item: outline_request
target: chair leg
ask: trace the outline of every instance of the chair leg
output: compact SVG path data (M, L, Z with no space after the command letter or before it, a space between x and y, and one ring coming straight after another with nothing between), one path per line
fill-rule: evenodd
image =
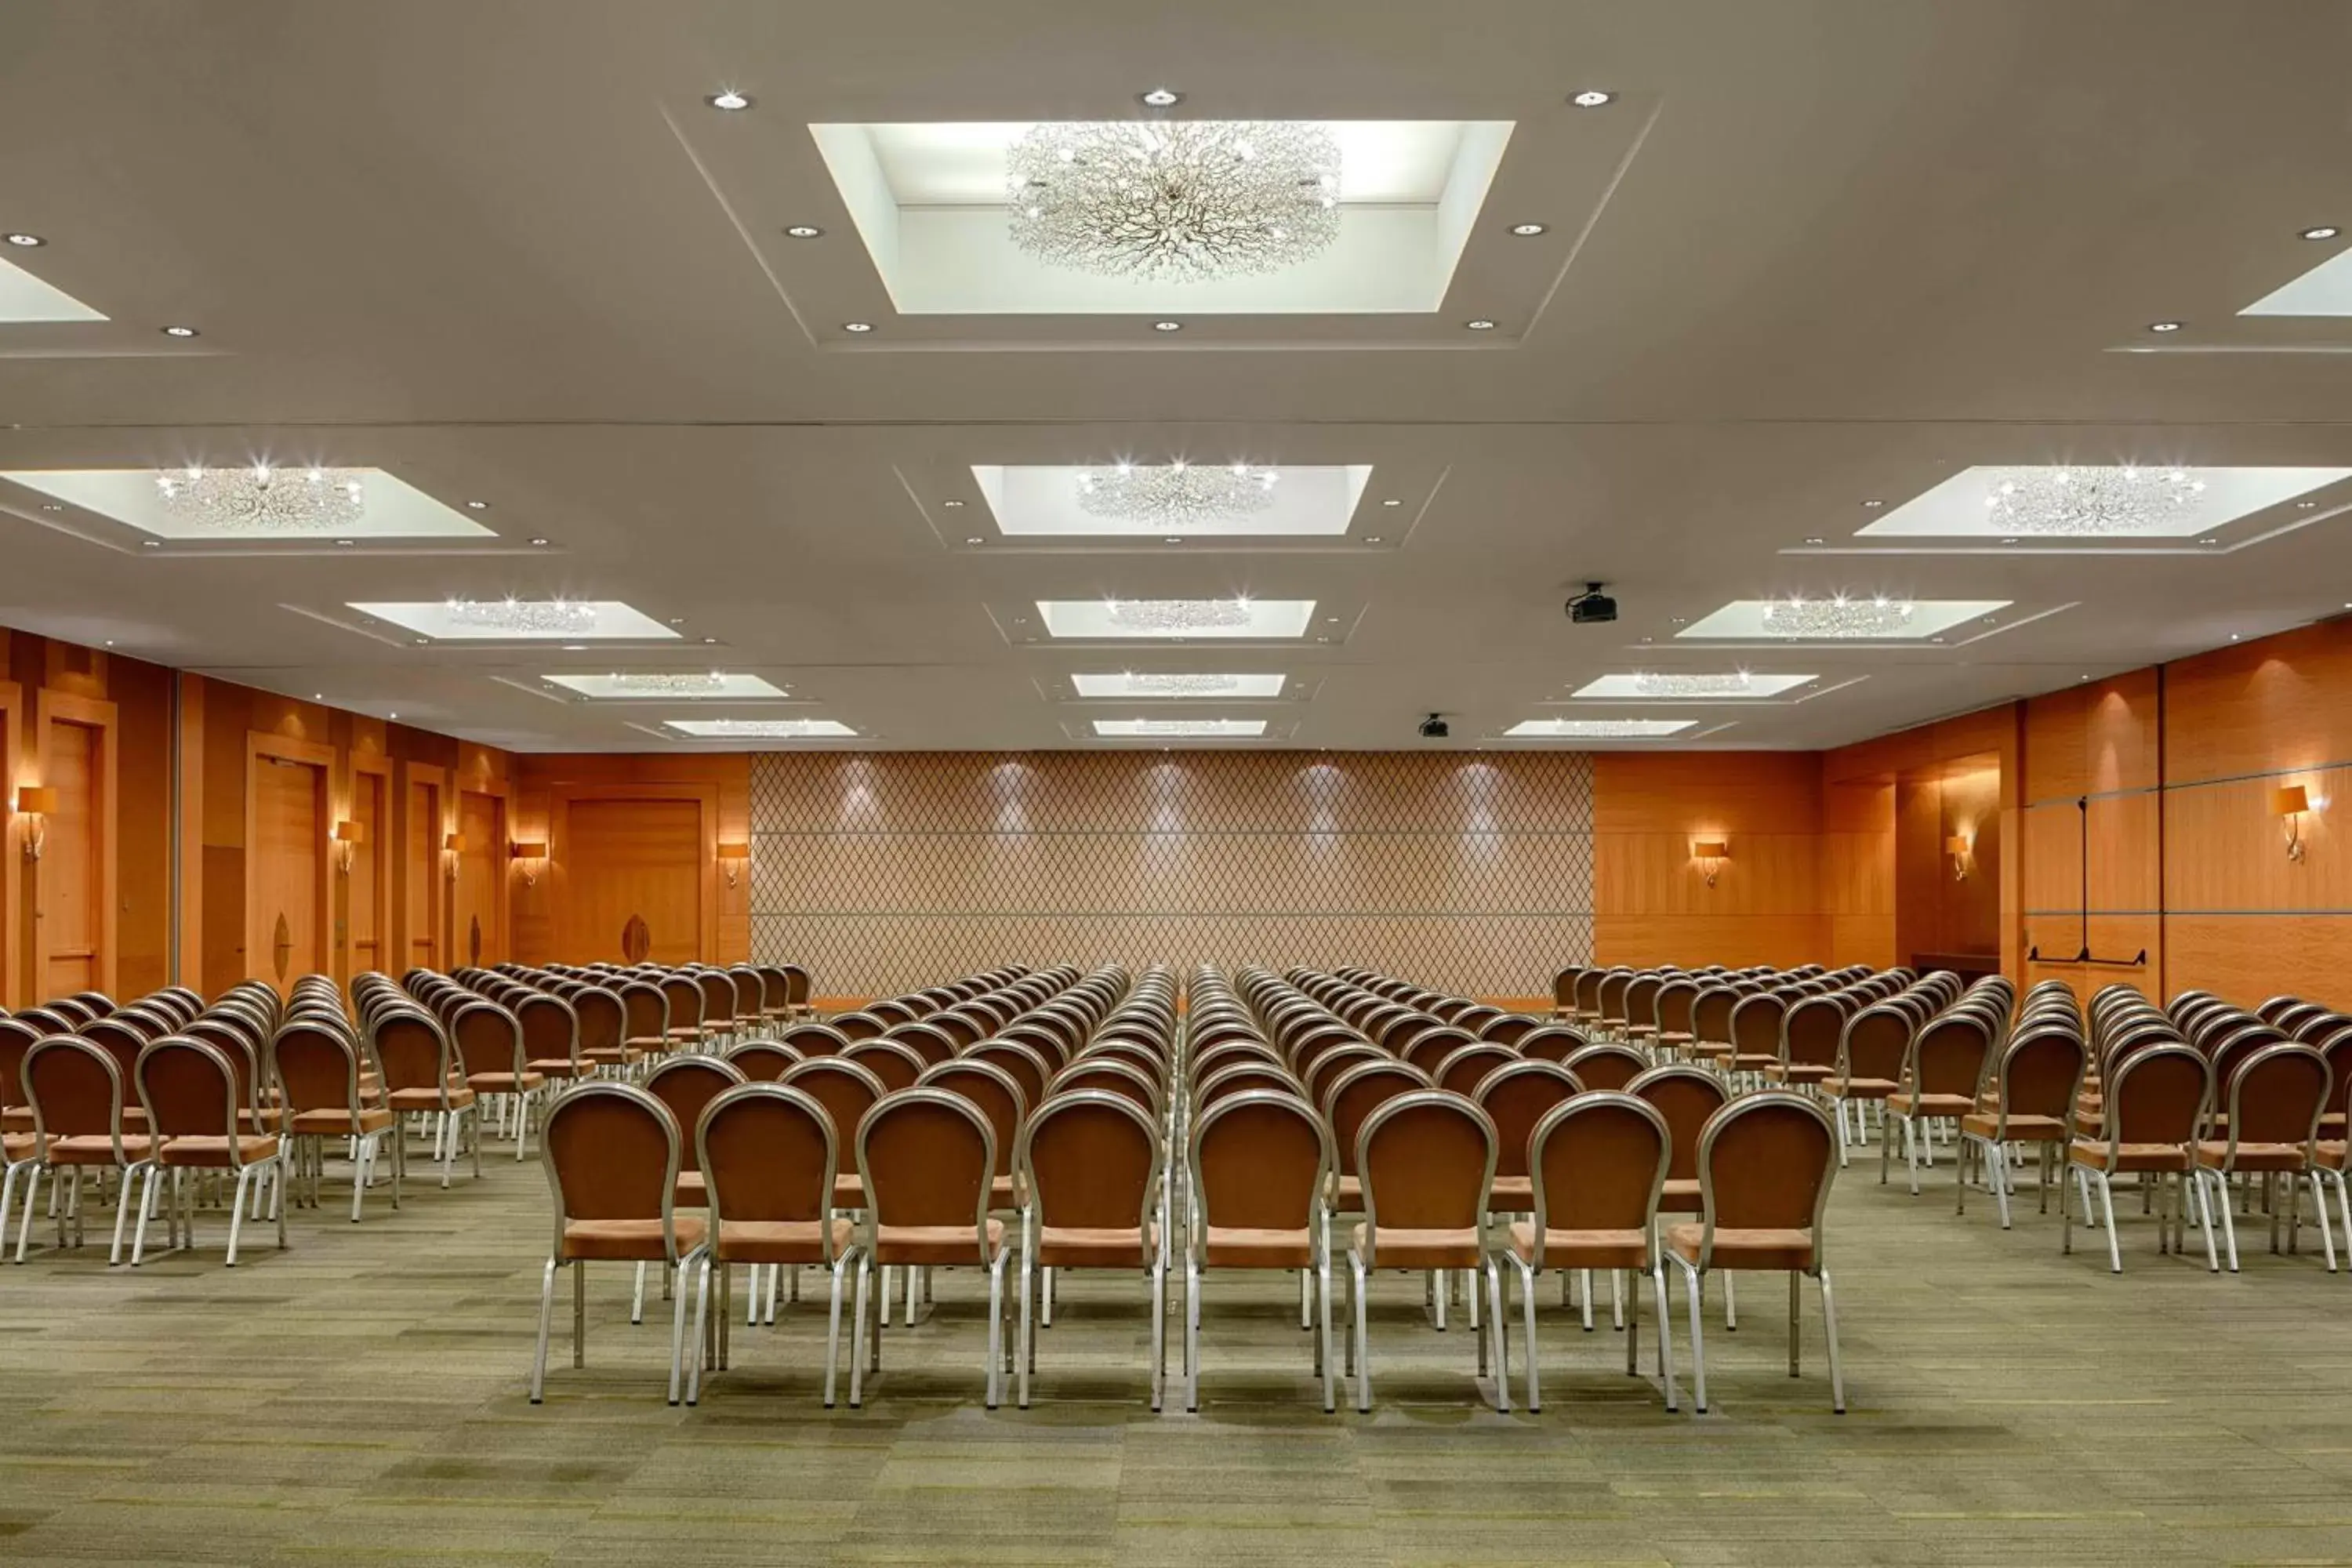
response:
M1499 1270L1494 1258L1489 1255L1483 1263L1486 1300L1485 1318L1486 1331L1492 1334L1494 1344L1494 1381L1496 1412L1508 1415L1510 1409L1507 1321L1504 1314ZM1474 1274L1474 1291L1478 1281Z
M2214 1245L2212 1220L2212 1198L2206 1181L2213 1173L2199 1168L2191 1171L2189 1177L2192 1186L2192 1195L2208 1257L2209 1273L2218 1273L2221 1269Z
M996 1409L1001 1398L1004 1271L1008 1249L1001 1247L990 1267L990 1316L987 1341L987 1376L985 1382L985 1401L987 1409ZM1024 1258L1024 1279L1028 1262ZM913 1313L910 1300L909 1316ZM914 1275L910 1269L910 1283Z
M554 1287L558 1265L551 1256L544 1267L541 1306L530 1388L530 1402L534 1405L542 1404L544 1373L550 1338Z
M1832 1384L1833 1413L1843 1415L1846 1412L1832 1286L1830 1275L1824 1267L1816 1275L1821 1291Z
M1353 1298L1355 1367L1358 1383L1358 1405L1360 1413L1370 1413L1370 1393L1366 1298L1367 1274L1360 1254L1351 1247L1349 1253L1349 1275Z
M234 1197L232 1202L226 1267L234 1268L244 1218L248 1184L255 1167L240 1167L237 1172Z
M21 1266L26 1260L30 1229L38 1208L37 1192L43 1167L35 1164L29 1173L23 1210L21 1214L15 1261Z
M1540 1409L1538 1374L1536 1300L1536 1275L1528 1266L1515 1257L1513 1260L1520 1275L1523 1325L1523 1355L1525 1359L1525 1401L1529 1413L1538 1413Z
M1324 1413L1330 1414L1336 1411L1336 1392L1331 1300L1331 1268L1328 1251L1318 1258L1317 1265L1319 1348Z
M1198 1263L1188 1255L1186 1262L1186 1282L1184 1368L1187 1412L1195 1413L1199 1410L1198 1372L1199 1368L1199 1335L1201 1279Z
M1696 1268L1683 1265L1689 1308L1694 1384L1694 1415L1705 1415L1707 1407L1706 1388L1703 1334L1703 1279Z
M2098 1172L2096 1175L2111 1260L2111 1272L2121 1273L2119 1241L2116 1232L2112 1203L2112 1184L2105 1172ZM2234 1265L2234 1245L2232 1250Z
M845 1270L850 1268L852 1258L857 1256L853 1252L835 1258L830 1270L831 1285L825 1379L824 1392L824 1408L835 1407Z
M1789 1275L1789 1374L1792 1379L1801 1376L1801 1327L1799 1271L1791 1270Z
M2222 1226L2229 1271L2234 1274L2240 1272L2240 1261L2235 1236L2232 1205L2228 1202L2225 1189L2221 1207ZM2214 1173L2216 1183L2226 1182L2226 1176L2218 1172Z
M134 1231L131 1265L137 1268L143 1259L144 1238L152 1203L154 1169L152 1165L143 1169L135 1166L125 1174L124 1189L118 1208L115 1250L119 1255L121 1232L124 1210L133 1203L133 1189L142 1189L137 1199L138 1219Z
M572 1339L573 1364L575 1370L584 1368L584 1333L585 1313L584 1289L584 1262L575 1262L570 1266L573 1276L573 1318Z
M687 1299L688 1293L681 1279L680 1287L674 1294L672 1351L667 1396L668 1404L675 1405L679 1400L686 1342ZM708 1258L692 1251L680 1265L682 1269L703 1268L707 1281ZM698 1370L700 1359L700 1347L698 1342Z
M1651 1272L1657 1319L1656 1332L1660 1374L1664 1387L1665 1408L1674 1413L1678 1407L1673 1364L1673 1339L1663 1262L1653 1261Z
M704 1357L699 1353L708 1330L712 1281L712 1268L707 1257L702 1262L697 1279L696 1303L692 1325L692 1339L698 1351L687 1374L685 1403L690 1406L698 1405ZM681 1289L679 1304L682 1309L685 1292ZM677 1402L673 1389L672 1405Z
M1020 1275L1018 1297L1018 1322L1016 1350L1016 1406L1022 1409L1029 1408L1029 1382L1034 1348L1034 1339L1032 1276L1034 1272L1024 1251Z
M1167 1273L1164 1258L1154 1258L1150 1268L1150 1297L1152 1316L1150 1402L1153 1414L1159 1414L1163 1406L1165 1374L1165 1324Z
M1722 1278L1725 1304L1725 1325L1727 1331L1737 1331L1736 1275L1726 1273Z
M2327 1272L2337 1272L2337 1265L2333 1233L2328 1222L2325 1192L2318 1172L2307 1173L2315 1202ZM5 1216L5 1205L0 1205L0 1216Z

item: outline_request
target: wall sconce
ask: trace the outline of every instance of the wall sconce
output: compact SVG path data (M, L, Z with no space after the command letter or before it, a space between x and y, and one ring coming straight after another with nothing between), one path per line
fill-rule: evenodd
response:
M1693 858L1703 864L1705 884L1710 888L1716 886L1721 863L1729 858L1727 841L1714 839L1696 840L1692 847Z
M446 836L445 842L446 877L453 882L458 878L460 858L468 847L466 837L462 833L452 833Z
M59 792L53 786L20 786L16 792L14 810L27 818L24 845L25 858L37 861L42 856L46 843L46 816L56 812L60 805Z
M738 886L740 864L749 860L751 852L749 844L722 842L718 846L717 855L726 872L727 885L731 889Z
M1944 850L1953 859L1956 881L1965 879L1968 875L1969 862L1972 853L1972 840L1969 835L1958 834L1947 837Z
M511 858L516 861L525 886L535 886L538 876L538 868L547 859L549 847L545 841L515 841L510 847Z
M2305 847L2300 838L2299 828L2301 816L2311 808L2307 787L2300 784L2277 787L2271 792L2272 814L2285 820L2286 826L2286 854L2290 861L2301 861L2305 857Z
M336 868L339 873L347 876L351 873L354 859L355 847L365 840L365 825L356 820L346 819L336 822L331 836L336 850Z

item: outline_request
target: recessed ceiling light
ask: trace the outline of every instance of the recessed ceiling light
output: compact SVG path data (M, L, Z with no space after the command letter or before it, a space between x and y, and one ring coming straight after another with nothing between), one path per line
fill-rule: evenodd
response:
M1805 545L1817 546L1825 544L1825 538L1819 536L1808 536L1802 542Z
M2338 226L2324 225L2306 228L2300 232L2300 237L2306 240L2319 241L2336 238L2342 232ZM17 236L9 236L11 243L22 243Z
M862 321L847 321L843 324L844 331L853 333L861 334L870 332L873 329L872 323Z
M1999 542L2005 546L2014 546L2020 542L2019 537L2011 536L2000 538Z
M1880 510L1886 504L1883 499L1864 499L1860 504L1866 510Z
M1161 320L1152 322L1153 331L1164 333L1175 332L1182 330L1182 322L1172 320Z
M44 503L40 510L48 512L58 512L62 510L62 506L57 503Z
M1165 536L1163 542L1170 544L1180 544L1183 542L1181 536Z
M314 700L323 700L323 693L314 693Z
M960 509L965 506L965 501L959 499L947 499L941 504L945 507L950 509Z
M1319 643L1323 643L1328 644L1331 639L1327 636L1318 636L1316 640Z
M822 227L809 225L795 225L788 226L783 232L786 236L797 239L811 239L823 237L825 231Z
M2241 640L2240 634L2231 634L2230 639L2232 643Z
M1678 626L1686 624L1688 617L1677 616L1671 616L1670 624Z
M164 335L184 339L191 339L200 335L198 330L192 327L175 324L163 326L161 330Z
M1997 617L1992 616L1981 616L1981 624L1988 625L1994 625L1997 621Z
M43 246L46 242L39 237L28 233L14 232L5 236L6 242L11 245L26 247L36 247Z
M1605 106L1614 100L1616 94L1612 91L1595 89L1584 89L1571 96L1570 102L1577 107L1589 109Z
M536 547L547 547L551 542L550 539L543 537L532 537L528 541L530 545Z
M429 643L429 638L420 637L413 639L415 646L425 646Z
M587 651L587 645L582 644L567 644L562 646L561 651Z
M350 539L338 539L334 541L336 546L348 548L353 546L355 542Z
M1182 100L1182 93L1162 87L1159 87L1148 90L1139 95L1140 102L1148 107L1158 109L1173 107Z
M1947 639L1940 636L1930 637L1931 643L1937 644L1941 644L1945 643Z
M667 624L671 626L680 626L685 624L686 616L673 616L668 618Z
M2211 546L2218 545L2220 542L2217 537L2207 536L2199 540L2200 545Z
M2317 506L2317 502L2311 500L2304 500L2296 503L2298 510L2313 510Z
M388 712L387 718L391 720L397 720L398 716L397 711Z
M2147 330L2152 332L2168 333L2179 331L2184 323L2177 321L2160 321L2149 323Z
M1468 331L1483 331L1495 330L1496 324L1492 319L1477 318L1467 321L1465 324Z
M1548 226L1541 223L1529 222L1513 225L1509 231L1513 236L1524 237L1538 236L1548 231Z
M751 108L753 100L748 96L730 89L708 96L706 101L715 109L727 111L739 111Z
M714 636L702 637L702 642L707 645L714 645L718 643L719 639Z
M161 549L161 542L154 540L142 541L142 547L148 549Z
M467 500L464 504L469 510L479 511L489 510L490 503L485 500Z
M984 543L984 538L978 536L967 537L965 542L968 546L978 546Z
M1401 500L1391 498L1383 500L1381 504L1387 508L1394 508L1401 507L1402 503Z
M1365 542L1369 544L1378 544L1382 542L1382 536L1368 536Z

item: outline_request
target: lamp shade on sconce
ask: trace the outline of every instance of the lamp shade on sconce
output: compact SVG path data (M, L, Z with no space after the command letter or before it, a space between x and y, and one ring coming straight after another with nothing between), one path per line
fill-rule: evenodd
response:
M1947 838L1945 848L1947 853L1955 857L1965 857L1970 853L1971 841L1966 835L1953 835Z
M2271 808L2273 815L2284 817L2302 814L2310 809L2307 786L2297 784L2276 787L2271 793Z
M53 814L58 810L60 804L60 792L53 786L22 786L16 791L14 810L21 814Z
M1695 858L1712 860L1722 860L1729 858L1727 842L1720 840L1707 839L1694 841L1692 852Z
M444 847L450 852L463 854L468 847L466 836L461 833L453 833L446 836Z
M547 858L548 845L543 841L519 840L512 843L510 849L511 858L519 859L536 859Z
M355 845L365 842L365 825L360 821L346 819L336 822L332 834L333 840L340 844Z
M718 858L723 861L742 861L750 859L751 851L748 843L723 843L719 844L717 851Z

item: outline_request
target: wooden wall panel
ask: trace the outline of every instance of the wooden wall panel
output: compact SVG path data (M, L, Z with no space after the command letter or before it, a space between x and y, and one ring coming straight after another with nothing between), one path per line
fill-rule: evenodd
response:
M1603 753L1594 759L1594 957L1601 963L1790 963L1824 961L1831 933L1823 889L1823 788L1818 756L1811 753L1760 752L1678 753ZM1730 850L1710 889L1692 854L1693 843L1720 838Z
M567 798L559 805L562 850L555 858L562 910L562 949L584 961L629 959L675 964L693 961L705 950L703 912L706 852L706 807L698 799ZM648 946L641 953L625 951L632 923L641 923Z
M59 996L95 987L103 988L105 885L102 868L111 823L102 794L105 764L105 735L94 726L52 720L42 748L43 783L58 792L58 808L47 819L46 851L37 867L38 939L44 960L40 988L44 995Z
M2167 782L2174 786L2244 774L2307 768L2352 757L2352 617L2291 631L2251 644L2234 645L2167 666L2164 712Z
M565 803L595 798L706 803L698 879L704 890L697 940L702 945L688 956L713 963L746 963L751 955L751 879L740 875L730 888L714 861L718 843L751 841L751 757L737 755L538 755L513 758L507 835L509 839L549 842L550 861L534 871L535 884L524 886L518 868L504 866L501 882L510 900L509 946L513 957L523 963L581 960L570 948L566 900L588 890L588 878L565 863L567 848L562 820ZM598 929L599 944L618 938Z
M347 819L358 822L364 837L352 850L345 888L345 943L347 953L346 976L385 967L384 938L388 929L388 837L390 822L386 801L389 774L374 772L355 772L351 782Z
M327 968L329 919L326 902L325 837L329 829L327 763L264 753L250 773L252 837L247 847L251 879L247 950L254 966L284 994L297 977Z

